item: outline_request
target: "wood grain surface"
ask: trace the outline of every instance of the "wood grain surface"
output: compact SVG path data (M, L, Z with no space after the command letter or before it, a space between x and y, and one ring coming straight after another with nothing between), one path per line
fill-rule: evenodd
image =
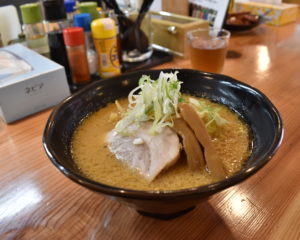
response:
M300 91L300 21L282 27L260 26L248 32L233 34L230 41L230 57L226 61L223 73L251 85L266 94L279 110L283 119L285 132L281 147L271 161L259 172L242 183L215 195L209 200L198 205L196 209L181 217L167 221L159 220L142 216L135 211L78 185L63 176L52 164L47 157L42 146L42 133L51 109L34 115L9 125L0 122L0 239L104 239L242 239L300 239ZM181 68L190 68L189 60L174 59L174 61L157 67L162 68L176 67Z

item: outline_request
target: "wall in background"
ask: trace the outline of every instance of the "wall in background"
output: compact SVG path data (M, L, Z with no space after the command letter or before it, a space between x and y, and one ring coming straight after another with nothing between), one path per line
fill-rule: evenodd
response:
M16 7L20 21L21 21L21 15L19 7L21 5L27 3L38 2L35 0L8 0L10 1L6 0L0 0L0 7L10 5L14 5Z
M19 15L20 21L21 19L21 17L19 7L21 5L27 3L37 2L37 0L4 0L0 0L0 7L2 6L13 5L16 7ZM162 9L162 0L154 0L153 5L152 4L151 10L157 11L161 11ZM127 1L125 0L121 0L117 2L122 2L122 3L126 2L130 2L133 4L137 5L141 3L143 1L141 0L131 0ZM94 0L90 0L92 1Z

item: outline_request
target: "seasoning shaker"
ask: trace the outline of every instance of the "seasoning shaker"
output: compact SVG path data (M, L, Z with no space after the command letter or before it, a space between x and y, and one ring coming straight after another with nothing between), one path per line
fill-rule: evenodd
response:
M75 5L76 7L76 2L73 0L65 0L64 3L66 13L67 17L67 19L69 22L70 26L74 25L73 24L73 18L76 12Z
M31 49L45 56L49 56L49 50L47 38L43 22L41 10L39 4L35 3L27 3L29 4L24 4L20 6L20 7L22 18L23 23L22 28L25 35L26 39L27 46Z
M70 28L66 28L63 30L63 34L64 40L66 47L68 59L70 67L72 79L73 83L77 85L82 85L87 83L91 80L88 66L88 62L86 54L85 44L85 40L83 28L79 27L72 27Z
M92 19L90 14L86 13L79 13L81 14L76 14L73 19L73 23L74 27L82 27L84 31L86 48L87 52L87 56L88 60L89 70L91 75L97 74L98 70L98 58L93 42L91 34L91 23Z
M100 18L100 15L97 9L97 2L92 2L92 1L90 2L82 2L78 4L78 8L81 14L82 13L89 13L91 16L93 21L94 20Z
M102 78L106 78L120 74L120 64L118 55L117 39L115 21L110 18L104 18L98 19L93 21L91 25L92 35L94 42L95 47L99 57L99 73Z

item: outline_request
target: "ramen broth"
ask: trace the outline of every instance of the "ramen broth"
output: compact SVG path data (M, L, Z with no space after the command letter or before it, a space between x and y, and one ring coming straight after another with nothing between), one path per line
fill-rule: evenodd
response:
M178 162L173 166L161 173L151 182L147 181L144 177L130 169L110 152L107 146L106 139L107 133L113 129L116 123L116 119L112 120L112 113L117 113L116 104L112 103L87 117L77 129L74 134L72 141L72 152L74 160L78 167L85 176L98 182L109 185L122 188L141 190L175 190L196 187L212 183L217 181L204 170L198 172L192 171L188 168L184 152L181 152L181 156ZM222 108L219 112L220 116L227 120L229 123L224 125L212 136L214 145L222 161L227 174L229 176L240 170L244 162L249 156L251 152L251 138L249 128L239 116L224 105L214 103L206 99L204 99L210 106ZM119 101L122 106L127 106L128 102L126 98Z

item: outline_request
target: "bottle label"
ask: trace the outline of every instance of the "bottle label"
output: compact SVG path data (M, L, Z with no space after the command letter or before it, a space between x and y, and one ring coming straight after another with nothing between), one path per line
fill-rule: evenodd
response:
M95 39L94 42L99 58L99 72L100 76L104 77L110 75L116 75L120 73L120 65L118 57L117 44L116 38L113 38L109 39Z
M110 61L114 67L119 68L120 68L119 57L118 53L117 42L110 50Z

